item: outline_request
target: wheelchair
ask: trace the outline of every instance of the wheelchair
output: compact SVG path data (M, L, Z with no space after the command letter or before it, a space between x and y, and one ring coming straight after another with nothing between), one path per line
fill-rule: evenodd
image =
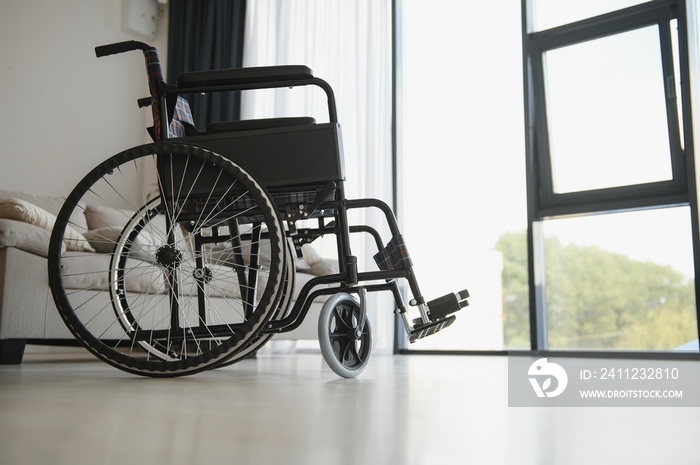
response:
M357 376L365 369L372 351L372 336L366 305L368 292L391 292L396 303L394 313L400 317L411 342L438 332L454 322L455 312L468 305L466 289L427 302L421 294L406 247L390 207L377 199L346 199L344 192L343 153L333 90L306 66L279 66L188 72L178 76L175 85L164 82L157 50L142 42L130 41L95 47L97 57L133 51L144 52L150 96L139 100L139 106L151 106L154 124L149 130L154 142L119 152L90 171L69 194L56 219L50 240L48 274L53 300L68 329L87 350L106 363L130 373L154 377L171 377L191 374L237 362L255 353L273 336L299 327L314 300L325 297L318 323L318 337L323 358L334 372L345 379ZM326 93L329 123L319 123L307 116L210 123L204 132L195 128L185 94L317 86ZM295 282L294 255L302 256L305 245L327 235L336 238L339 269L334 273L314 277L300 289L295 302L291 305ZM350 234L371 233L377 248L377 271L361 271L350 247ZM386 244L376 229L365 225L349 225L348 210L377 208L386 219L391 238ZM402 296L399 280L405 280L411 293L412 319Z

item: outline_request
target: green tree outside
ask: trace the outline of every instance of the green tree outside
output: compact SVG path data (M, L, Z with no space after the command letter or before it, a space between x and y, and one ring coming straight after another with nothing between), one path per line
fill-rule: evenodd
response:
M624 255L604 250L594 246L564 245L555 237L545 238L546 299L547 305L548 343L551 349L668 350L698 337L695 312L694 283L672 268L654 263L634 260ZM503 276L504 337L507 347L529 347L529 313L526 232L504 234L499 239L495 248L503 254Z

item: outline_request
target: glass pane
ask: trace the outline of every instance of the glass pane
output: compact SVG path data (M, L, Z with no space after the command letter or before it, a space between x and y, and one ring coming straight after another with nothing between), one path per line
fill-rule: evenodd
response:
M672 178L670 153L658 27L654 26L546 52L547 113L554 193L563 193L668 180Z
M533 0L534 4L534 30L539 31L585 19L614 11L638 4L643 3L648 0L588 0L584 1L578 0Z
M398 215L422 293L429 300L467 287L471 293L470 306L458 313L456 323L441 332L410 345L408 349L501 350L505 348L529 348L529 325L527 301L527 250L525 233L508 236L509 231L523 231L527 228L523 121L522 66L519 0L508 0L499 5L499 30L495 33L492 23L482 21L494 13L492 4L436 0L427 8L422 2L403 2L403 47L400 142ZM524 298L504 309L504 276L514 274L524 278ZM504 330L504 321L511 321L510 329ZM505 249L516 254L511 258L506 257ZM465 44L470 44L465 56Z
M671 208L553 220L544 222L545 248L546 299L549 349L646 350L670 351L698 338L695 304L690 214L688 207Z

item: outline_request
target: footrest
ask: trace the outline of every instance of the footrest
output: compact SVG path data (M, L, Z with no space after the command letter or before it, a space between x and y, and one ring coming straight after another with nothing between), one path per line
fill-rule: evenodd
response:
M427 303L429 310L431 320L440 320L457 311L469 305L467 299L469 297L469 293L466 289L459 292L451 293L431 301Z
M419 339L429 336L438 332L452 324L456 318L454 315L447 318L422 324L416 325L409 335L409 339L410 343L412 343Z

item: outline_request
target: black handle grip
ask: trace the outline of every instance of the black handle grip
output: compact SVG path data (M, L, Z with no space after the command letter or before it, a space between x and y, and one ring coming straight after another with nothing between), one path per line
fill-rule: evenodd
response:
M153 97L144 97L146 98L141 98L137 100L137 105L138 103L139 108L142 108L150 106L153 104Z
M95 47L95 52L97 57L100 57L127 52L135 50L147 50L151 48L150 46L142 42L135 41L127 41L121 42L100 46Z

